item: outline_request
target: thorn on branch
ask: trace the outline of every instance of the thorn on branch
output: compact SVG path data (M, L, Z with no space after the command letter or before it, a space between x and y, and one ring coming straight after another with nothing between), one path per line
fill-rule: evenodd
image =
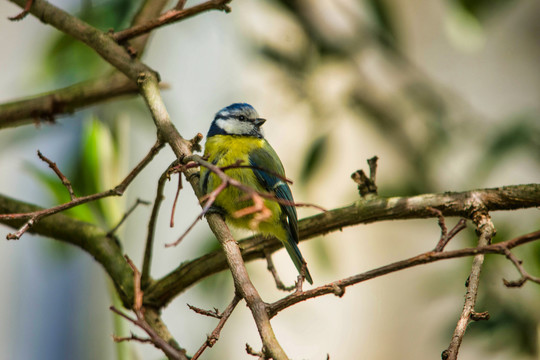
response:
M33 0L27 0L27 1L24 8L22 12L21 12L17 15L12 17L8 17L9 20L12 21L19 21L25 18L29 12L31 7L33 3Z
M367 160L370 170L370 174L369 179L362 169L358 170L351 175L351 179L358 184L358 189L361 197L365 197L369 194L377 195L376 177L377 163L379 157L375 156Z
M141 274L135 265L129 257L125 255L125 259L133 271L134 298L132 311L133 310L137 318L133 318L112 306L111 305L110 310L144 330L149 335L149 340L132 335L131 337L119 338L123 341L128 341L132 340L139 341L150 342L157 348L162 350L166 354L168 358L179 359L186 359L184 352L181 350L176 348L160 336L157 332L147 321L145 317L145 310L143 306L143 297L144 293L141 289Z

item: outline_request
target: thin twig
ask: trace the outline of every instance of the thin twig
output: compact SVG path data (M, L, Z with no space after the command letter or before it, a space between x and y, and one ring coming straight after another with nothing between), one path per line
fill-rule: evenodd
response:
M54 171L68 191L70 195L70 199L73 200L76 198L72 186L70 182L66 177L59 169L56 164L46 157L39 151L41 150L37 150L37 154L40 159L48 164L50 168Z
M531 281L540 284L540 277L536 277L529 274L525 269L522 264L523 262L519 259L508 249L506 249L505 252L506 257L512 262L520 274L521 278L517 280L513 281L509 281L503 278L503 282L506 287L520 287L528 281Z
M178 181L177 190L175 195L171 212L170 223L170 227L173 228L174 226L174 217L177 203L179 195L180 192L183 187L182 182L182 176L180 172L178 175Z
M5 237L9 240L15 240L20 238L26 231L43 218L85 203L112 196L121 196L133 180L152 159L164 145L164 144L158 141L150 150L148 154L144 157L126 177L121 183L114 188L106 191L86 196L76 198L69 202L46 209L27 213L5 214L0 214L0 219L12 220L19 219L30 219L15 233L10 233Z
M432 207L427 209L431 211L438 217L438 223L441 230L441 235L440 239L435 248L434 251L438 252L443 251L446 246L452 238L453 238L462 230L466 228L466 219L460 219L456 225L448 232L446 225L444 216L440 210Z
M143 338L131 333L129 337L121 337L114 335L112 335L113 339L113 341L119 343L119 342L130 341L134 341L142 343L153 343L151 338Z
M132 261L126 254L125 259L133 271L134 291L134 295L133 310L137 318L133 318L125 314L113 306L109 309L144 330L149 335L149 341L144 342L150 342L157 348L161 350L166 354L168 358L178 360L187 360L185 353L181 350L175 348L168 342L163 339L145 319L145 310L143 307L143 297L144 293L141 289L141 274ZM133 339L133 335L131 338L123 338L124 341L133 340L140 341L138 337Z
M201 346L194 355L191 360L195 360L199 358L206 348L213 347L218 340L221 332L227 320L228 320L235 308L242 298L239 295L235 294L234 298L224 311L223 313L219 315L220 320L218 324L211 334L208 336L206 341Z
M463 309L451 339L449 347L442 352L442 360L456 360L458 355L459 349L466 331L469 322L473 320L471 316L475 312L475 308L482 267L485 255L479 254L474 257L470 275L469 276ZM479 234L478 247L484 247L489 245L496 231L489 214L479 205L480 209L473 214L472 218L477 227L477 233Z
M135 210L137 206L142 204L145 205L150 205L149 201L142 200L138 198L134 204L128 210L123 216L116 226L107 233L107 236L112 236L120 226L121 226L131 213Z
M147 287L150 276L150 271L152 259L155 228L161 204L164 199L163 191L164 192L165 183L169 178L169 172L172 166L176 165L177 161L176 159L162 174L159 179L155 198L150 218L148 224L148 229L143 260L141 280L143 288Z
M288 287L284 285L284 284L280 278L275 267L270 253L266 251L265 255L267 263L267 267L268 271L272 274L272 278L273 277L275 282L276 288L280 290L289 292L295 289L295 285L289 286Z
M130 28L112 34L113 39L120 42L145 34L159 27L191 17L203 12L211 10L221 10L227 13L231 11L230 7L227 5L233 0L209 0L209 1L196 5L186 9L179 9L175 8L168 11L156 18L142 24L133 26Z
M220 314L218 309L216 308L215 308L212 310L207 310L199 308L189 304L186 305L190 308L188 309L190 309L196 313L202 315L219 319L221 319L222 315L223 314Z
M493 254L506 255L506 249L511 249L540 239L540 231L536 231L513 239L494 244L450 251L437 252L431 251L403 260L396 262L362 273L346 278L309 290L293 293L267 306L268 312L272 318L282 310L294 305L305 300L329 294L333 294L337 296L343 296L345 288L371 279L416 266L442 260L450 259L468 256L477 256L480 254Z

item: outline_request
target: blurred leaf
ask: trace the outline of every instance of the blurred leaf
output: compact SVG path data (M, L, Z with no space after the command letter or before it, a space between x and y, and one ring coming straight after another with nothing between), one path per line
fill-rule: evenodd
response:
M503 126L492 129L492 134L488 138L488 143L486 144L484 154L477 167L475 176L482 178L487 176L496 167L502 162L503 158L511 155L514 151L523 150L533 155L540 166L540 124L535 117L526 116L522 116L505 122Z
M300 179L303 183L307 183L316 171L321 165L324 160L328 147L328 135L324 135L315 140L311 145L308 151L303 163L303 167L301 171Z
M478 19L484 16L488 13L496 10L500 8L505 5L515 3L515 1L509 0L452 0L452 2L459 4L462 8Z
M107 190L117 185L116 180L119 176L119 172L120 168L119 164L121 160L115 141L111 132L107 125L103 123L96 117L93 117L85 122L83 127L79 160L75 166L76 170L75 176L77 185L84 194L91 194ZM93 210L99 217L105 226L113 227L123 214L122 201L116 197L111 197L89 204Z
M103 59L87 46L70 36L63 33L58 33L53 39L44 57L44 73L42 77L47 78L51 81L55 81L61 85L68 85L74 82L97 77L110 68L110 67ZM75 14L82 20L103 31L107 31L110 29L120 29L128 26L128 21L133 15L141 1L123 0L110 0L100 2L98 6L93 6L91 1L86 1L83 8Z
M387 2L383 0L367 0L366 4L369 8L371 10L372 16L377 26L377 32L378 37L382 44L390 48L394 48L397 44L398 39L393 22L391 11L391 9Z

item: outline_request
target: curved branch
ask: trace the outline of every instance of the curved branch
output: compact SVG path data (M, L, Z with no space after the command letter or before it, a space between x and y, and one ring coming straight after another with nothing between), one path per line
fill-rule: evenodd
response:
M376 197L356 202L348 206L299 220L299 234L302 241L350 226L388 220L394 220L428 218L438 216L433 212L433 208L438 209L445 216L457 216L470 218L474 202L481 201L488 211L505 210L510 210L540 206L540 184L528 184L489 189L480 189L462 192L450 192L435 194L427 194L409 197L398 197L388 198ZM147 290L145 300L156 306L163 306L189 287L206 277L226 269L227 265L224 255L221 251L215 251L199 258L182 264L170 273L157 281ZM238 242L245 262L266 257L266 253L272 253L283 247L277 239L255 236Z

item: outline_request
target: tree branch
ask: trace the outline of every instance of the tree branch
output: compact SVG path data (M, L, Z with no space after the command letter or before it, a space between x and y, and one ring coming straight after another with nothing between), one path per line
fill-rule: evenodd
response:
M431 251L403 260L386 265L372 270L305 291L293 293L273 303L268 305L268 311L271 317L273 317L282 310L305 300L329 294L333 294L340 297L344 295L346 287L394 272L420 265L442 260L450 259L468 256L483 256L483 254L493 254L506 255L506 251L515 247L540 239L540 230L532 233L509 240L495 244L442 252ZM486 229L486 236L487 238L489 229ZM468 314L474 314L473 310Z
M125 95L135 94L139 91L136 83L129 79L124 74L115 72L97 79L83 82L64 88L50 92L33 96L26 99L0 104L0 129L10 127L14 127L24 125L31 123L38 123L42 120L53 121L58 115L69 114L83 107L89 106Z
M97 79L86 81L64 88L31 97L27 99L0 104L0 128L13 127L23 125L42 120L53 121L57 115L69 114L81 108L114 99L121 96L138 94L137 83L120 72L115 71ZM144 2L131 24L136 25L144 23L160 14L168 0L153 0ZM130 45L134 50L139 58L142 54L148 41L148 34L130 42Z
M394 197L390 198L374 197L367 200L362 200L345 207L336 209L300 220L298 224L300 240L304 240L320 236L350 226L380 221L427 218L436 216L431 208L439 209L445 217L456 216L470 218L472 199L479 199L489 211L504 210L510 210L540 206L540 184L528 184L489 189L480 189L462 192L450 192L420 195L409 197ZM146 301L156 306L163 306L189 287L206 277L226 269L227 265L224 255L221 251L215 251L199 258L182 264L170 273L157 281L147 291ZM283 247L278 239L255 236L238 242L245 262L264 257L266 253L272 253Z
M129 257L125 256L126 260L133 272L134 294L134 301L132 309L136 316L136 319L130 317L117 309L113 306L110 307L110 310L126 319L142 329L148 334L149 339L142 339L146 342L150 342L157 348L162 350L169 359L178 360L189 360L185 354L185 350L181 349L177 346L176 341L173 342L176 346L171 345L171 339L165 340L146 319L146 309L142 307L143 293L141 289L140 273ZM116 338L120 341L132 340L141 341L141 339L137 337L132 336L129 338Z
M147 154L126 177L120 184L113 188L106 191L81 197L77 197L70 201L47 209L43 209L28 213L16 213L0 214L0 221L4 219L8 220L23 219L30 219L15 233L7 235L7 239L10 240L18 239L29 229L44 218L60 212L88 202L94 201L111 196L121 196L133 180L154 157L164 145L161 142L157 141Z
M467 285L467 290L465 296L465 301L462 312L455 329L449 346L442 354L442 360L456 360L467 326L475 313L475 307L480 279L480 275L484 259L484 254L479 254L474 257L471 272L468 278ZM477 232L479 235L478 247L484 247L491 243L491 241L496 232L495 228L487 211L481 208L473 216L473 220L477 227Z
M229 13L230 9L228 5L232 0L210 0L186 9L179 9L176 7L166 12L160 16L144 23L139 24L113 34L113 38L119 43L128 39L136 37L147 33L159 27L183 20L209 10L220 10Z

